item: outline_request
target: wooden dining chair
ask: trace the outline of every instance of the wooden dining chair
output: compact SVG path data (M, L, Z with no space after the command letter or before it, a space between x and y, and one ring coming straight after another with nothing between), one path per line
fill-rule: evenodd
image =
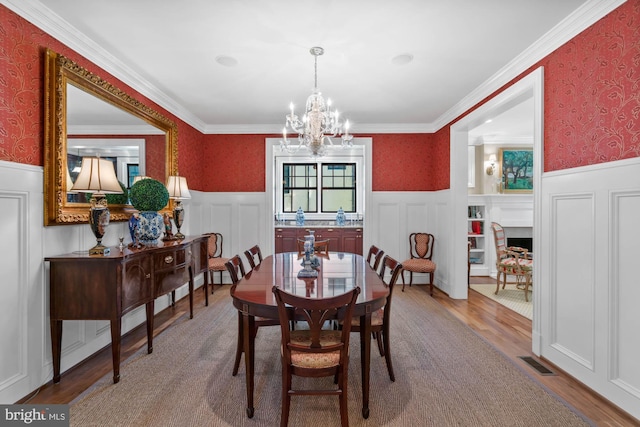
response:
M373 270L377 272L381 261L384 255L384 251L380 249L374 245L371 245L366 259L368 264L370 265ZM373 265L372 263L373 260Z
M223 238L222 234L215 232L210 233L204 233L204 235L208 236L208 272L210 276L212 291L213 294L214 282L214 272L220 272L220 285L222 285L222 275L226 268L225 264L229 259L222 256L223 252Z
M316 240L314 243L314 253L324 256L329 256L329 239L325 240ZM304 255L304 246L305 240L301 239L297 239L297 243L298 255Z
M409 271L410 275L410 286L412 285L413 273L425 273L429 275L430 295L433 295L433 283L436 265L432 260L434 244L434 235L427 233L411 233L409 237L410 247L410 254L411 258L402 262L403 268L402 278L403 282L403 292L405 286L404 271Z
M245 276L245 270L240 256L238 254L226 261L225 266L230 275L233 286L237 284L241 278ZM239 370L240 362L243 351L244 330L242 313L238 310L238 336L235 359L232 374L232 376L236 376ZM279 320L259 317L255 317L254 328L250 333L255 340L259 328L265 326L275 326L279 325Z
M251 269L255 268L255 267L261 263L263 259L261 251L259 246L257 245L256 245L251 248L245 251L244 253L250 265ZM257 257L257 262L256 260Z
M312 299L290 294L274 286L272 289L277 303L281 332L282 390L282 401L280 427L288 426L289 410L292 396L309 395L335 395L339 396L341 425L344 427L348 426L348 407L347 394L349 355L349 339L353 309L360 290L359 286L341 295L318 299ZM318 378L332 376L338 388L304 389L293 387L293 376ZM304 329L290 330L289 323L297 319L306 321L309 327ZM325 329L332 320L343 320L344 326L341 330ZM325 420L324 424L330 424Z
M401 274L403 266L393 258L387 255L383 259L379 275L381 279L387 284L389 291L385 305L380 309L372 313L371 320L371 327L372 337L376 339L380 355L384 357L391 382L395 381L395 377L391 357L390 336L391 306L393 291L399 275ZM351 324L351 331L360 333L360 318L354 317ZM389 272L389 281L385 282L385 277ZM340 326L344 326L341 321Z

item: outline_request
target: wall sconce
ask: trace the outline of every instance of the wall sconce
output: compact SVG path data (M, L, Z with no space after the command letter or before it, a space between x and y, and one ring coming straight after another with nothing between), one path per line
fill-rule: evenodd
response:
M91 193L91 206L89 216L89 223L92 231L97 240L97 244L89 250L89 255L109 255L110 251L108 247L103 246L101 242L110 220L110 213L107 204L106 194L112 194L123 193L122 189L116 175L113 163L107 160L96 157L84 157L79 175L71 188L71 191L78 192Z
M497 162L496 156L495 154L491 154L489 158L489 166L487 166L486 170L486 174L488 175L492 175L495 173L496 165L496 160Z
M180 231L184 218L184 209L181 202L182 199L189 199L191 196L187 184L186 177L176 176L169 176L166 186L168 190L170 198L175 200L176 202L173 213L173 217L177 230L175 237L176 239L181 240L186 237Z

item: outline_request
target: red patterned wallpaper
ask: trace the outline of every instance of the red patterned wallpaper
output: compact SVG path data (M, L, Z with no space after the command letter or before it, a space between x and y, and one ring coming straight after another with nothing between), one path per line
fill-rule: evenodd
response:
M371 136L373 140L372 153L372 191L424 191L430 189L435 178L431 162L432 157L431 152L434 148L433 134L380 134Z
M463 115L458 120L539 66L545 66L545 128L544 165L546 172L640 156L640 77L640 0L629 0ZM202 191L264 191L264 135L203 135L4 7L0 7L0 160L42 165L42 101L43 49L49 47L68 57L176 121L179 129L179 169L189 180L190 187ZM433 191L449 188L449 124L435 134L373 135L373 189L377 191Z
M274 135L236 135L204 135L201 150L204 165L203 170L203 178L204 182L203 191L216 192L265 192L265 138Z
M90 71L177 123L178 131L179 166L183 165L181 170L199 170L201 165L199 154L199 139L194 137L195 145L185 139L182 135L192 135L193 128L78 54L2 5L0 7L0 160L43 166L44 162L43 157L43 141L44 125L43 121L44 51L47 47L73 60ZM185 157L189 163L185 163L181 157ZM199 176L194 181L199 184Z
M541 62L545 69L545 131L545 146L544 150L545 170L550 171L601 163L640 156L640 0L630 0L551 54Z
M636 157L640 157L640 0L629 0L534 65L441 130L437 134L448 133L449 126L479 107L540 66L544 66L544 171L554 171Z

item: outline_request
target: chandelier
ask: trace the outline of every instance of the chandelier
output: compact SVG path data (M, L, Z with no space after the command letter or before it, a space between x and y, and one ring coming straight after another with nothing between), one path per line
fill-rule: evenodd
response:
M344 122L344 134L342 134L343 125L340 120L338 110L331 110L331 99L325 101L317 87L317 58L324 53L324 49L320 47L311 47L310 52L314 57L314 87L313 92L307 99L304 114L301 120L294 112L294 104L290 103L290 114L286 115L286 122L283 132L283 139L280 143L282 150L291 153L298 151L302 147L306 147L313 157L325 155L326 146L333 145L332 137L340 136L343 148L351 147L353 136L349 134L349 121ZM298 144L287 139L287 126L293 132L298 134Z

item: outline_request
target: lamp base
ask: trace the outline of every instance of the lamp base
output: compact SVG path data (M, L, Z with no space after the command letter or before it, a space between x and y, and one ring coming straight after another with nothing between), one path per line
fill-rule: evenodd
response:
M110 254L110 248L105 246L100 243L99 243L89 250L89 255L97 255L106 256Z

